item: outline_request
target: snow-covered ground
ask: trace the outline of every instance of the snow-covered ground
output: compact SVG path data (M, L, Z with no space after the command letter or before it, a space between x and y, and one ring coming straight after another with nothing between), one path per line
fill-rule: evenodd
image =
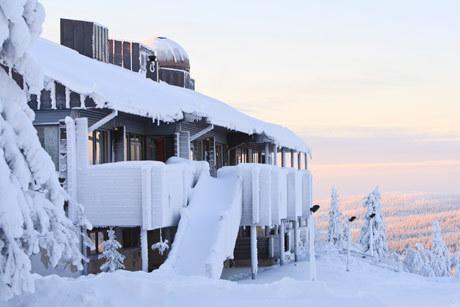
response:
M211 306L253 307L258 306L364 306L368 307L387 306L460 306L460 280L447 278L426 278L408 273L398 272L376 266L360 258L353 258L350 272L345 272L345 260L343 256L332 253L320 256L318 260L318 282L309 282L308 262L301 262L267 270L260 273L257 280L243 280L239 282L209 279L202 277L186 277L172 276L158 272L150 273L121 271L81 277L77 279L65 279L54 276L44 277L36 277L36 294L23 296L7 303L3 302L0 306L64 306L68 307L77 306Z

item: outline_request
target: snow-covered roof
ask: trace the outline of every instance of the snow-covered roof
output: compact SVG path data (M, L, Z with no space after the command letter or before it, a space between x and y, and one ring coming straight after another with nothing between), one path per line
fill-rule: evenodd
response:
M109 108L124 112L167 122L173 122L183 119L185 114L191 114L201 117L205 117L212 124L245 133L250 135L256 133L266 135L281 146L304 152L310 152L308 148L301 138L287 128L259 120L247 115L220 101L191 90L153 81L139 74L112 64L108 64L80 55L76 51L44 39L38 39L32 48L30 53L41 66L44 74L47 78L57 81L73 91L93 98L97 106Z

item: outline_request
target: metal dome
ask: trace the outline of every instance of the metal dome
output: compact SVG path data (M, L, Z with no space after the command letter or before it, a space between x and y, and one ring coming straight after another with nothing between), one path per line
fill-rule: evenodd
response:
M184 70L190 72L190 64L189 57L185 50L179 44L172 40L165 37L157 37L152 40L151 46L156 53L157 59L160 67L177 69Z

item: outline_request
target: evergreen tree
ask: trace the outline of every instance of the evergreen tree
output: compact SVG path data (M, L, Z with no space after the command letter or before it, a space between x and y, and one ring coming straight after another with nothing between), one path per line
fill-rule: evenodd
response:
M376 258L380 259L386 256L388 251L385 226L381 210L381 195L377 186L365 199L363 205L367 210L365 216L365 220L361 230L359 242L363 248L364 252L372 252ZM371 251L371 246L373 246L373 251ZM373 242L371 244L371 237Z
M155 243L151 246L151 249L155 251L156 250L162 257L169 249L169 244L168 240L163 240L162 231L162 229L160 229L160 241Z
M341 214L339 210L339 196L334 186L331 192L331 200L329 212L328 235L328 242L333 244L340 247L344 238L344 233L345 229L341 221Z
M119 243L116 239L115 231L111 228L107 231L108 235L108 240L103 242L103 253L99 257L99 259L105 259L105 262L100 266L100 270L104 272L111 272L115 271L119 269L124 269L124 264L123 264L125 257L117 250L123 246Z
M443 240L441 234L441 230L439 221L433 221L432 248L431 250L432 254L432 267L435 275L440 277L445 276L451 276L451 264L450 257L448 249Z
M81 229L68 219L64 210L64 202L67 197L57 178L54 165L49 156L42 148L32 123L34 114L27 104L27 94L38 94L43 86L43 79L37 65L28 54L28 49L41 31L41 26L44 19L44 8L35 0L2 0L0 4L0 62L8 71L15 70L23 76L22 90L4 69L0 69L0 282L0 299L8 299L15 295L34 291L34 281L31 275L31 265L30 256L41 252L47 265L55 266L62 260L71 263L81 270L83 258L80 247Z
M408 248L406 251L406 255L403 261L404 267L406 271L428 277L434 276L434 272L431 265L432 257L431 251L424 248L421 244L417 243L415 248Z

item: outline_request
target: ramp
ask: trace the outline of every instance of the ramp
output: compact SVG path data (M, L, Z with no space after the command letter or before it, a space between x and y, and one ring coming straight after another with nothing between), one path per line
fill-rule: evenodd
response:
M160 269L182 275L204 276L217 279L221 276L224 260L233 258L233 252L241 220L242 204L242 188L241 181L237 176L229 175L216 178L202 176L193 190L190 198L188 207L182 210L177 233L170 253L167 259Z

